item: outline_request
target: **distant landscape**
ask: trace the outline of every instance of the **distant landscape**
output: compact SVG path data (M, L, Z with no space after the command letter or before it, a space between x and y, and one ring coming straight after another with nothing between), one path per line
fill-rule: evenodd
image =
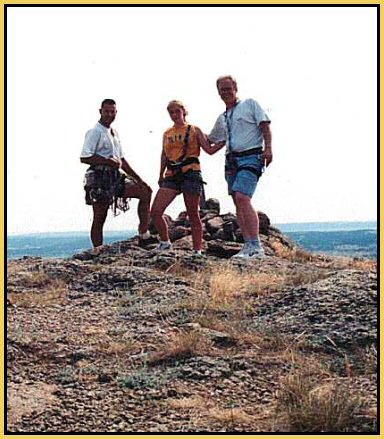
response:
M276 224L277 227L300 246L310 252L342 256L361 257L373 259L377 259L377 222L341 222ZM24 256L38 256L50 258L64 258L85 250L91 247L89 232L59 232L55 233L46 233L19 235L11 235L7 237L7 259L20 258ZM128 239L135 235L135 231L111 231L105 233L105 244Z

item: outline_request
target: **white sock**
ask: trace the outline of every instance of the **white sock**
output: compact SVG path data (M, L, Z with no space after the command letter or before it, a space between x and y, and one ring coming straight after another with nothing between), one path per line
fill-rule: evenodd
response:
M170 244L172 243L168 240L166 241L160 241L160 244Z
M151 235L149 231L144 232L146 233L140 234L139 233L139 238L142 239L146 239L150 238Z

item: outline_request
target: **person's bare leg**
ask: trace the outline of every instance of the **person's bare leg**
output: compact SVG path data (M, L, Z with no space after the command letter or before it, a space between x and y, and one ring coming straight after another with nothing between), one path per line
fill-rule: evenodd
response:
M200 195L198 194L183 193L186 208L191 224L191 229L193 245L193 249L197 251L201 251L202 247L203 231L202 223L200 218L199 211Z
M151 200L152 192L149 187L138 185L132 185L125 188L124 195L125 198L135 198L139 199L137 211L139 219L139 225L138 230L140 234L145 234L148 230L150 214L150 204Z
M103 242L103 227L107 216L109 205L104 203L96 203L92 205L93 209L93 220L91 230L91 240L94 247L102 246Z
M154 200L151 210L151 215L153 222L160 237L160 241L169 241L169 237L168 226L163 216L166 209L175 198L179 192L175 190L167 188L160 188L157 193Z
M258 215L251 203L251 198L248 196L240 192L235 192L233 196L234 204L235 202L237 216L241 232L242 232L244 240L257 240L259 236L259 220Z

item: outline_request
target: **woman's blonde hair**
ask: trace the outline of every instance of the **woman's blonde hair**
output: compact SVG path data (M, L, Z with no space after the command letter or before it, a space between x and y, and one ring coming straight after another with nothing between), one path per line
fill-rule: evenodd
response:
M172 100L168 103L167 107L167 111L169 111L170 107L173 106L177 106L183 110L183 114L185 118L186 117L188 113L185 106L181 101L177 100Z

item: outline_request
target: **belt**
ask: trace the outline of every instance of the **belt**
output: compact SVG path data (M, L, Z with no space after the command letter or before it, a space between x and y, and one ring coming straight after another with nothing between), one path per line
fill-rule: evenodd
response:
M258 148L253 148L242 151L234 151L227 153L227 157L229 155L236 157L240 157L258 154L260 154L263 152L263 148L261 147L256 147Z
M200 163L198 158L196 157L189 157L184 160L179 162L176 162L168 161L166 167L170 170L176 170L181 168L185 166L190 164L195 163L199 164Z
M89 167L91 168L89 169L94 170L108 171L112 171L115 169L107 165L93 165Z

